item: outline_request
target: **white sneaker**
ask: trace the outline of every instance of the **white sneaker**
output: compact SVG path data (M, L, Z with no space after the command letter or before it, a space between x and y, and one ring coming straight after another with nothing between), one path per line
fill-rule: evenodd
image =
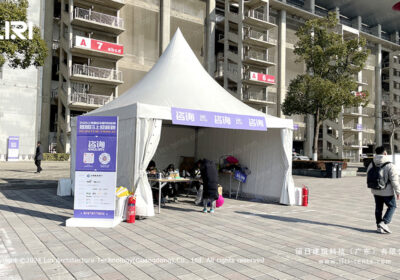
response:
M388 226L387 224L386 224L382 221L379 225L380 228L384 230L383 231L387 233L391 233L391 231Z
M377 228L377 232L382 234L386 233L385 232L382 228L378 226Z

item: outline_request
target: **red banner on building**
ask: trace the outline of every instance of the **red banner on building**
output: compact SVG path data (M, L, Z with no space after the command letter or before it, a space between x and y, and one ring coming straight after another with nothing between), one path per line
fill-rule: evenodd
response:
M123 46L118 44L112 43L107 42L79 36L76 36L75 41L75 46L83 48L86 48L102 52L111 53L116 54L123 55Z
M261 73L254 72L250 72L250 80L262 82L269 83L275 83L275 76L265 74Z

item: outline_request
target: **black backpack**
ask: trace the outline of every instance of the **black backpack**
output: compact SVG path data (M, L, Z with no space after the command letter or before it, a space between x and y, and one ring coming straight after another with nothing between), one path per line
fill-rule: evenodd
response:
M384 179L383 168L388 164L392 162L387 162L380 166L376 166L372 160L372 166L370 170L368 171L367 176L367 184L368 188L379 190L381 190L385 189L388 183L387 181L386 183Z

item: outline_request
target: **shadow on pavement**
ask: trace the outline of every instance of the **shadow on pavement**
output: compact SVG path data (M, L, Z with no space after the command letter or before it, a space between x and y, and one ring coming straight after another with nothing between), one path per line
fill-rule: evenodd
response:
M51 180L43 178L34 179L18 178L0 178L1 180L7 182L5 183L1 183L0 186L0 190L7 190L22 189L43 188L53 188L57 187L59 181L55 180Z
M27 209L19 207L9 206L1 204L0 205L0 210L2 211L6 211L18 214L21 214L26 215L32 217L44 218L49 220L58 221L63 223L66 219L70 218L70 216L66 216L50 213L38 211L30 209Z
M256 216L268 219L286 222L293 223L301 223L314 224L323 226L327 226L343 228L357 231L365 233L377 233L377 231L375 230L365 229L353 227L342 225L327 223L313 221L309 220L301 219L290 217L284 217L272 215L262 214L257 214L249 212L237 211L234 212L240 214L245 215L249 215Z
M26 193L22 196L17 192L9 192L8 190L3 192L3 194L7 200L18 201L24 203L31 203L35 204L40 205L65 209L73 209L73 205L74 199L72 196L66 196L61 197L56 195L56 190L51 190L47 188L39 187L35 187L35 189L44 189L48 190L42 195L38 195L36 194L32 196L32 192ZM21 189L16 188L11 188L11 190L18 191ZM0 192L4 190L0 188Z

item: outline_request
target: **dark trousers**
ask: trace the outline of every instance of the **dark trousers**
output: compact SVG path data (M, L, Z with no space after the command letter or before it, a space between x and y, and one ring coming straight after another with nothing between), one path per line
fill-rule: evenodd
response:
M37 167L37 172L41 172L42 171L41 164L41 160L35 160L35 164Z
M385 224L389 224L395 211L396 207L396 198L393 194L393 196L380 196L374 195L375 201L375 211L376 223L379 224L382 220ZM383 208L384 204L388 207L385 214L382 219L382 216Z

